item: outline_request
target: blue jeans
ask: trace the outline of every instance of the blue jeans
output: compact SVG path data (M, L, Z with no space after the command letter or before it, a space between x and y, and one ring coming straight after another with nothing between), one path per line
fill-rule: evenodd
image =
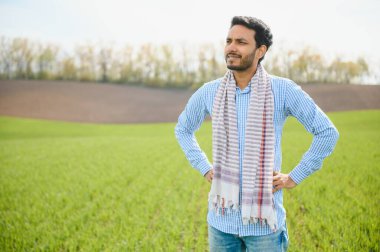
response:
M208 225L208 234L210 249L211 252L218 252L227 251L225 252L241 251L274 252L278 252L287 251L288 246L289 242L286 224L274 233L268 235L260 236L248 236L240 237L237 235L225 233L218 230Z

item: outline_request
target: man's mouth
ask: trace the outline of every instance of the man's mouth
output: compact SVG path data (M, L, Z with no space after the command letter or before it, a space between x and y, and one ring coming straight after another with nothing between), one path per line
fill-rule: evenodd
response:
M227 58L241 58L241 56L239 55L233 54L229 54L228 53Z

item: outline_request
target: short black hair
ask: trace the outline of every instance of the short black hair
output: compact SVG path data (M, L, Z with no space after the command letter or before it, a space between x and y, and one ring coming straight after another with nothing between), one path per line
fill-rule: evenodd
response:
M231 28L235 25L241 25L246 27L247 28L255 31L255 33L254 40L255 38L257 48L258 48L263 45L267 46L267 51L273 42L273 36L270 29L268 25L267 25L261 20L257 18L246 16L236 16L232 19L230 28ZM259 60L259 63L263 60L265 55Z

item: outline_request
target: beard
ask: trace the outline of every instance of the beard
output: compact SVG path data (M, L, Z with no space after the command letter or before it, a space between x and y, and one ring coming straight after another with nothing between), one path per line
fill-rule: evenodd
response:
M256 48L252 53L244 57L240 57L242 56L236 54L230 53L225 56L225 60L227 65L227 68L230 70L240 71L244 71L248 69L252 66L255 56ZM228 55L232 55L237 56L241 59L241 61L239 65L236 65L228 64Z

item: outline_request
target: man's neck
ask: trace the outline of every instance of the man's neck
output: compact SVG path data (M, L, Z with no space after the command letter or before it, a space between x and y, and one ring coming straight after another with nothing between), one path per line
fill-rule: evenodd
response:
M248 86L250 81L256 72L257 68L257 66L253 68L246 71L233 71L234 76L237 86L242 90L243 90Z

